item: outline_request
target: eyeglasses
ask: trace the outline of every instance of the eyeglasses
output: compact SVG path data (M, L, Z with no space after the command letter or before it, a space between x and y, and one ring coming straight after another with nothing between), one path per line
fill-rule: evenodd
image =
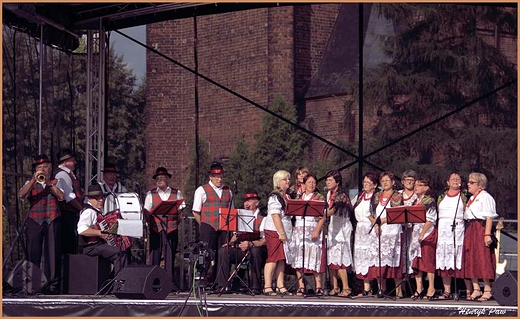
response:
M473 185L471 184L475 184L478 182L474 181L468 181L468 184Z
M405 182L413 182L416 180L413 178L406 178L402 180Z
M422 184L415 184L415 186L420 186L421 187L426 186L428 185Z
M460 177L459 179L451 179L448 181L456 182L460 182L461 181Z

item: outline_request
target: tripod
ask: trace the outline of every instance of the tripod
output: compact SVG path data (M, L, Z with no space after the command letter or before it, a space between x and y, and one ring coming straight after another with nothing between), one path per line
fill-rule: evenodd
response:
M408 288L413 291L410 281L408 267L409 260L408 259L408 252L409 248L408 243L408 229L407 224L411 222L412 223L424 223L426 220L426 207L423 205L419 205L415 206L405 206L391 207L387 209L387 224L404 224L405 238L405 269L404 278L402 282L397 285L391 292L396 291L398 287L406 283ZM391 298L396 299L396 297L384 297L387 298Z
M185 300L185 301L178 315L180 318L186 306L188 301L192 294L197 298L198 296L198 301L200 302L200 306L205 310L205 316L208 317L209 315L207 304L207 293L204 286L204 281L205 269L203 264L201 270L200 267L199 261L194 261L193 267L192 282L192 287L189 291L189 293ZM197 309L199 313L199 316L203 316L201 310L197 305Z
M304 274L305 266L305 243L306 221L306 216L315 217L322 217L327 203L323 201L289 200L288 199L285 214L289 216L301 216L303 220L302 243L302 270L300 275L292 285L288 288L286 292L282 294L282 297L297 283L302 279L305 287L308 284ZM304 287L303 296L304 298L308 296Z

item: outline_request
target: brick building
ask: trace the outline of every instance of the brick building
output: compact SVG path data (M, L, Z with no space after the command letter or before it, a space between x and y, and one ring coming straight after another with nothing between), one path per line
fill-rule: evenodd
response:
M301 125L329 140L340 139L353 141L357 139L357 107L345 114L345 101L351 98L345 94L343 79L358 81L359 23L359 5L355 3L336 3L264 8L162 22L147 25L147 44L174 60L264 107L269 107L276 96L281 95L290 103L296 104ZM209 142L211 158L229 158L237 140L243 137L251 142L255 132L261 129L261 121L265 112L199 77L198 82L194 74L151 52L147 52L147 162L146 175L151 176L157 166L165 166L173 173L175 185L182 187L188 176L187 169L195 142L196 100L199 108L199 136ZM371 4L363 4L364 63L367 68L386 59L381 52L373 49L378 35L385 35L393 31L392 24L378 16ZM496 33L491 26L484 26L480 31L512 60L516 62L516 36ZM328 158L331 148L320 141L312 144L309 156L323 160ZM365 131L379 118L376 110L367 106L365 110Z

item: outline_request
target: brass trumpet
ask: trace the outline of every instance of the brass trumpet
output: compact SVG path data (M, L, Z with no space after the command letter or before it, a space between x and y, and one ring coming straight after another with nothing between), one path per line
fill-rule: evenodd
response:
M41 173L37 175L36 178L37 182L41 184L43 184L46 180L46 176L42 173Z

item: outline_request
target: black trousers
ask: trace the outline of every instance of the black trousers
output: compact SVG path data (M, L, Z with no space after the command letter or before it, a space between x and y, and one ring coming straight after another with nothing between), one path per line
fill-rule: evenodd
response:
M212 250L214 254L212 258L215 262L213 269L206 270L212 275L206 277L211 282L215 281L219 268L218 258L219 250L221 250L223 245L229 241L225 238L228 238L232 236L225 231L216 230L210 225L205 223L201 223L199 230L199 241L208 243L208 248Z
M26 230L27 237L28 259L31 262L42 269L49 283L49 286L53 289L60 287L59 282L61 271L61 217L58 217L49 224L45 221L40 225L34 220L30 218L27 219ZM42 263L42 256L43 258L43 266Z
M61 214L62 222L61 238L62 242L62 251L63 255L68 254L77 254L78 252L79 246L77 230L77 226L79 219L79 212L74 210L75 211L67 210L62 210Z
M224 247L219 251L218 256L219 270L217 276L217 284L219 288L227 286L227 281L231 273L230 264L238 264L244 257L246 253L239 248L230 247L226 248ZM262 271L265 265L265 262L267 258L267 248L265 245L256 247L256 246L251 247L248 257L246 259L249 263L251 274L251 278L250 289L255 290L260 290L263 288L262 283Z
M175 230L169 233L162 231L158 233L154 230L150 230L150 260L152 265L160 265L161 257L164 256L165 266L165 270L170 277L173 283L174 281L174 265L178 242L178 230Z
M107 244L101 243L94 244L83 246L83 254L90 256L99 256L110 261L114 266L114 277L126 266L127 262L127 255L125 250L121 250L119 247L111 246Z

